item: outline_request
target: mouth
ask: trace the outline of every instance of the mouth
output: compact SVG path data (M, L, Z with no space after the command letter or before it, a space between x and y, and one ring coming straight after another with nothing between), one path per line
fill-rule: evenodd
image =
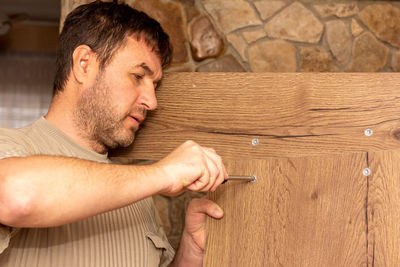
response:
M130 115L130 117L137 121L140 125L141 122L143 122L144 118L140 116Z

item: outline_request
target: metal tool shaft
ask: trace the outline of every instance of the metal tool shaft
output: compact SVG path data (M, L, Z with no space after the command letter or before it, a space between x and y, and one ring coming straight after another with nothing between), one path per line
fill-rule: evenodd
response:
M224 183L225 183L230 180L235 181L242 181L255 182L257 178L256 175L245 176L235 175L230 175L228 179L223 182Z
M248 176L232 175L230 175L228 179L229 180L244 180L251 181L255 178L252 175Z

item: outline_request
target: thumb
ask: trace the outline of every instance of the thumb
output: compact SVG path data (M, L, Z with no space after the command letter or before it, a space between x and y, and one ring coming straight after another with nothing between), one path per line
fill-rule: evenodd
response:
M208 199L205 196L201 198L195 198L190 201L186 214L186 226L191 226L195 227L205 223L207 215L217 219L222 218L224 214L222 209L214 202Z

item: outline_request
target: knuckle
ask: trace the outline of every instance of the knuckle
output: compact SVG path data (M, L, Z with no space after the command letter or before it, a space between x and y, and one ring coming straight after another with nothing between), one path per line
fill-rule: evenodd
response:
M222 162L222 157L218 155L216 155L216 160L218 164L221 164Z
M194 147L199 146L195 141L191 140L186 140L184 144L189 147Z
M215 154L216 154L216 150L213 148L209 148L209 152L210 151Z

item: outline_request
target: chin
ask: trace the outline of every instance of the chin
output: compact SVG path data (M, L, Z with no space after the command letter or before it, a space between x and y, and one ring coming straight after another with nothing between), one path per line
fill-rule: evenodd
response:
M130 146L133 142L135 138L135 134L134 133L132 134L128 135L130 136L125 136L125 138L122 138L117 141L119 147L126 147Z

